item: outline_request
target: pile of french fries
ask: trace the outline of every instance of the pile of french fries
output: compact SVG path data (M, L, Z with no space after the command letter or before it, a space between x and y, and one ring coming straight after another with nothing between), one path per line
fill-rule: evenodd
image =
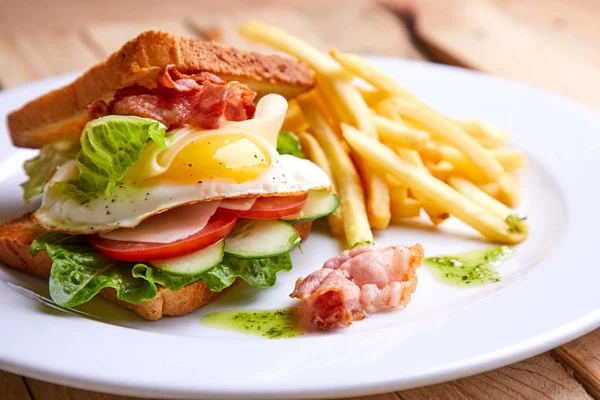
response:
M359 56L332 50L327 56L281 29L249 20L238 27L241 35L253 41L262 43L306 62L314 71L317 82L316 88L291 103L284 123L284 129L296 132L307 155L331 177L342 206L327 220L334 235L345 238L350 248L373 243L372 229L385 229L391 224L401 224L405 219L419 216L424 212L434 225L440 225L452 215L474 228L487 238L498 243L515 244L524 240L528 233L528 224L511 209L519 202L519 188L513 172L524 166L527 157L518 149L505 147L510 135L505 130L485 122L454 119L433 109L403 88L398 82ZM356 78L361 78L372 87L356 85Z

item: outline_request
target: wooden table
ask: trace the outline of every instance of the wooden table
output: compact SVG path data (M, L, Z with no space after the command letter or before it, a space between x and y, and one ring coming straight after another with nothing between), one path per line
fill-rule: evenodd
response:
M468 67L522 81L564 95L598 110L600 105L600 38L597 22L600 18L600 2L593 0L546 0L542 3L537 0L385 0L386 9L366 0L349 2L331 1L325 3L306 1L285 2L285 6L274 1L245 1L234 6L232 1L210 2L179 1L145 0L86 2L67 0L45 2L22 0L0 4L0 86L7 87L73 70L83 70L105 57L128 39L145 29L162 29L185 35L220 41L244 48L254 48L237 36L235 26L249 17L282 26L323 50L333 47L351 52L430 60ZM368 397L372 400L419 399L538 399L581 399L600 398L600 329L552 351L513 365L471 377L429 387ZM48 383L0 371L0 400L46 400L71 399L122 400L126 397L89 392Z

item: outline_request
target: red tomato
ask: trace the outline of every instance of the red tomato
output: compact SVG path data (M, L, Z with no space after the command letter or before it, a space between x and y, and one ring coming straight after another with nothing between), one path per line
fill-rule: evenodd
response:
M262 197L258 198L250 210L233 211L241 218L258 219L276 219L297 213L301 210L308 194L304 194L297 196L284 196Z
M184 255L207 247L217 242L227 236L235 226L237 219L236 215L228 211L217 210L203 230L184 239L170 243L154 243L132 242L104 239L96 235L90 235L86 237L96 249L101 254L112 259L126 261L146 261L166 259Z
M311 230L312 225L312 221L307 221L309 222L305 222L293 224L294 229L295 228L299 235L301 239L301 241L304 241L308 236Z

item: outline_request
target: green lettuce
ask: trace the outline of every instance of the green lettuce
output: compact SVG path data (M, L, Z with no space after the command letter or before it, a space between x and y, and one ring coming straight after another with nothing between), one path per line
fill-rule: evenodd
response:
M137 279L132 276L130 263L123 263L109 259L97 253L84 236L73 236L55 233L47 233L35 239L31 246L30 255L33 257L45 249L53 262L49 282L49 290L52 300L61 307L72 307L80 305L90 300L103 288L112 287L117 293L118 298L129 303L138 304L145 300L152 299L157 293L156 285L151 281L143 279Z
M24 169L29 179L21 185L23 189L23 198L26 203L32 198L42 193L44 186L54 173L59 166L75 158L80 149L79 142L69 137L65 137L50 143L42 147L39 155L33 159L27 160L24 164Z
M295 156L300 158L304 158L299 140L297 136L291 132L284 131L279 133L277 140L277 151L281 154L287 154Z
M134 263L111 260L99 254L84 236L73 236L57 233L45 233L33 241L29 254L33 257L41 251L47 251L53 263L49 281L50 296L55 303L63 307L74 307L89 301L101 290L108 287L115 289L118 299L135 304L154 298L157 292L157 285L163 286L173 291L177 291L190 284L201 279L206 281L210 290L218 292L229 286L239 277L254 287L269 287L275 285L277 272L291 270L292 265L290 255L286 254L260 259L241 259L225 256L220 264L207 271L195 276L174 275L142 263Z
M292 261L288 252L283 254L265 258L251 259L244 259L232 257L226 255L220 264L201 275L201 279L205 281L211 291L219 292L232 284L238 276L251 286L261 288L270 287L274 285L276 281L276 274L280 271L290 271L292 267Z
M77 157L77 162L80 173L80 180L79 187L85 193L109 195L113 192L118 182L122 180L128 170L138 161L149 138L162 148L167 146L165 134L167 127L155 120L131 116L122 116L110 115L93 120L87 123L83 131L81 139L81 150Z

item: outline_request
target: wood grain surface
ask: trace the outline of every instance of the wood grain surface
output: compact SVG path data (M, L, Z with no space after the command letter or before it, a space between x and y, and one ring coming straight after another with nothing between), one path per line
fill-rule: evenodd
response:
M543 18L545 25L525 23L526 10L521 6L513 6L505 10L491 0L428 0L392 1L396 7L414 20L414 31L422 45L435 60L488 72L505 77L525 82L584 103L596 109L600 109L600 98L597 94L600 89L600 53L597 46L570 34L565 34L548 25L547 18ZM570 2L562 2L562 8L554 1L556 13L570 8ZM510 11L519 13L519 18L511 15ZM567 13L562 21L572 14Z
M0 2L0 86L7 87L61 73L84 69L101 60L139 32L151 28L222 42L248 49L261 49L241 39L236 32L236 25L244 19L254 18L282 26L323 50L333 47L346 51L418 59L431 59L499 74L563 94L597 109L600 108L600 67L599 36L600 2L593 0L544 0L544 7L536 0L382 0L387 10L367 0L349 2L336 0L325 3L310 0L285 2L252 0L211 2L174 1L164 8L164 1L146 0L83 2L76 0L55 0L51 2L23 0L18 8L9 2ZM516 364L456 381L395 393L356 398L363 400L478 399L581 399L600 398L600 330L550 352ZM125 400L134 398L91 392L52 384L0 371L0 400ZM113 13L116 6L123 12ZM25 16L23 10L34 10ZM135 12L135 21L130 17Z

